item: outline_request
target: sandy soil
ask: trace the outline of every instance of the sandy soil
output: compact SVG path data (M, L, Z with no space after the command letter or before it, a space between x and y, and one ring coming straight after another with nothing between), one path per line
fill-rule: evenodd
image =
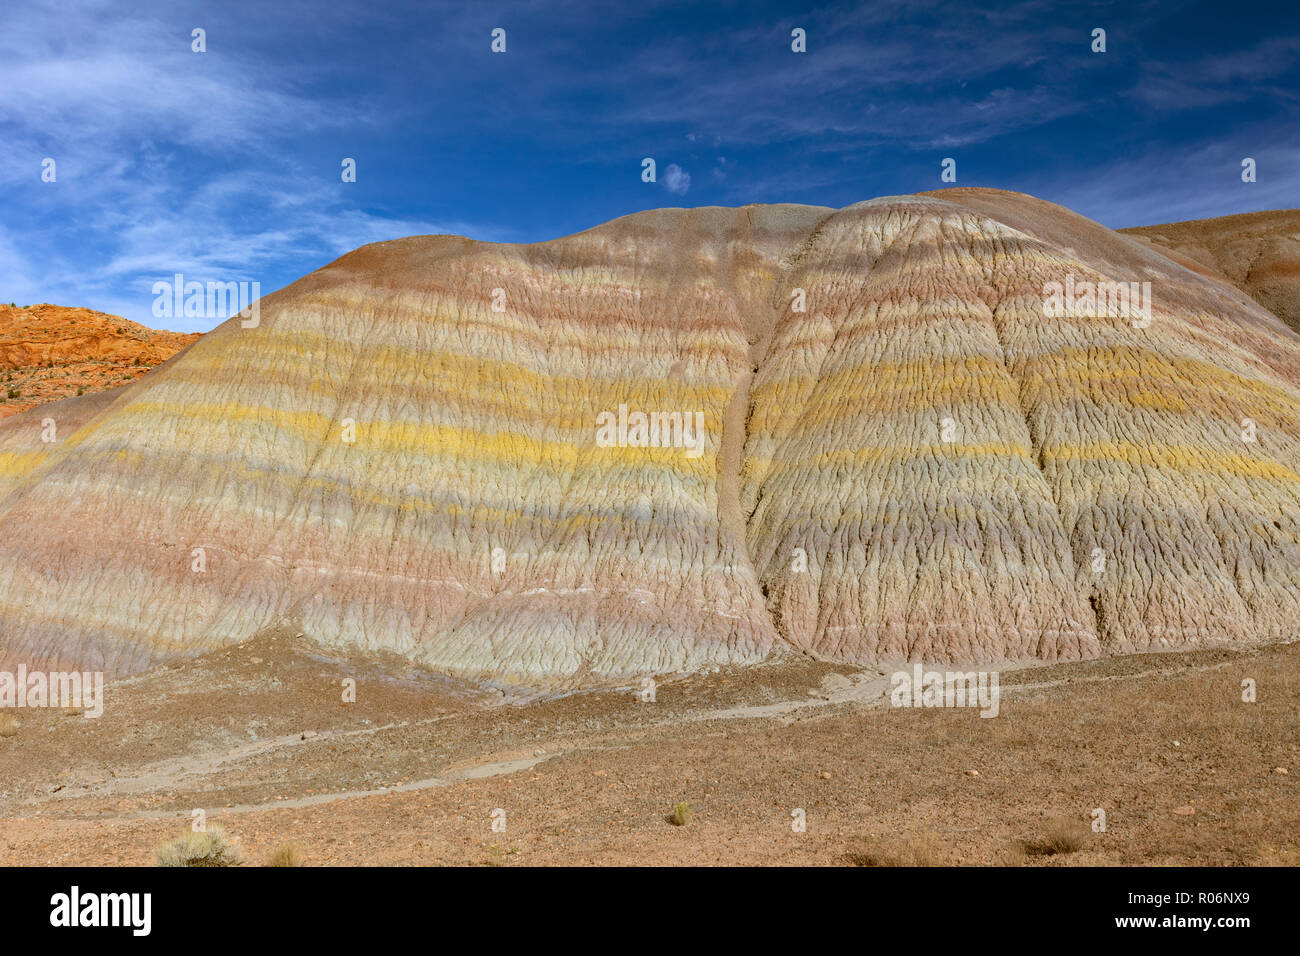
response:
M389 864L518 865L587 864L852 864L871 860L929 864L1295 864L1300 846L1300 643L1249 651L1147 655L1001 671L1001 715L983 720L974 709L890 709L887 674L801 660L661 682L651 704L630 687L544 699L523 692L476 689L412 670L405 662L351 659L281 634L110 684L101 719L46 710L18 710L16 732L0 738L0 864L152 865L156 844L183 831L197 807L239 839L249 865L286 839L300 844L310 865ZM1026 854L1060 816L1083 822L1097 806L1107 811L1107 831L1091 834L1076 853ZM680 800L695 812L685 827L667 819ZM344 677L357 680L356 703L341 701ZM1256 681L1258 701L1242 702L1242 679ZM807 832L793 832L791 812L805 810ZM492 812L505 810L506 832L492 832Z

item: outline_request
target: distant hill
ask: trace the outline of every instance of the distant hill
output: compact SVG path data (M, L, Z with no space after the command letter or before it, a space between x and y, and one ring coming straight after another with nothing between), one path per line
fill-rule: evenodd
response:
M1141 239L1174 256L1180 262L1215 278L1224 278L1276 315L1293 330L1300 332L1300 210L1279 210L1134 228L1119 231Z
M198 339L199 333L186 334L154 330L120 317L87 309L44 304L19 307L0 304L0 418L61 398L112 389L131 382Z

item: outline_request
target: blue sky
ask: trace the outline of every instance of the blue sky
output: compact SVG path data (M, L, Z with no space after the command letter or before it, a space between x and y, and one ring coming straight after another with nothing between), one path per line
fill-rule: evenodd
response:
M154 319L152 284L179 272L196 281L258 281L266 294L365 242L445 231L493 241L544 241L646 208L788 201L840 206L873 197L938 189L941 159L955 157L959 184L1031 192L1115 227L1300 206L1300 3L1244 4L886 2L849 5L738 3L479 3L259 0L5 0L0 9L0 299L91 307L174 330L208 330L218 320ZM1258 182L1241 183L1240 162L1256 158ZM641 182L642 158L656 158L658 182ZM1107 53L1090 52L1094 27L1107 29ZM795 26L807 31L807 54L790 51ZM341 182L342 158L357 160L357 182ZM491 53L491 30L506 29L506 53ZM57 161L57 182L40 180L45 157ZM206 54L190 50L195 27L206 30Z

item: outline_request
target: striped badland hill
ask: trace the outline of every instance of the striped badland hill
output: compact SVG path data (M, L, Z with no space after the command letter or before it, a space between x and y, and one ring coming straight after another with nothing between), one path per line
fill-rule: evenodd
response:
M1231 646L1293 638L1300 607L1300 338L1236 290L1058 206L991 190L952 190L831 209L787 205L649 211L553 242L512 247L438 235L365 246L264 300L256 329L231 321L108 401L57 403L0 424L0 662L77 666L121 674L286 627L328 644L391 652L457 677L563 688L808 652L836 660L986 663L1025 658L1070 659L1156 647ZM1045 289L1062 283L1150 282L1150 316L1049 314ZM698 442L638 443L635 415L657 411L702 424ZM55 441L41 441L44 419L59 423Z

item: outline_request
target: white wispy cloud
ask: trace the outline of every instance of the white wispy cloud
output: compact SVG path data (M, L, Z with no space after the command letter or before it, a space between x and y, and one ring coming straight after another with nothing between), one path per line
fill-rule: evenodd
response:
M1300 134L1285 142L1275 142L1264 130L1244 130L1232 141L1218 141L1190 150L1172 152L1153 148L1094 170L1088 175L1038 175L1026 185L1027 191L1067 207L1115 229L1219 216L1251 211L1295 208L1300 197ZM1241 182L1241 160L1249 155L1257 161L1257 181L1252 183Z
M685 195L689 190L691 183L691 175L673 162L666 167L662 179L664 187L670 192L676 195Z

